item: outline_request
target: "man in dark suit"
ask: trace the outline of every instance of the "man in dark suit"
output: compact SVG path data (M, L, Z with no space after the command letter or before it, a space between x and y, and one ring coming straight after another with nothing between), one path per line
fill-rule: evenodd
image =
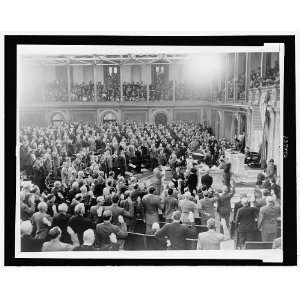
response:
M178 180L181 180L183 182L185 178L184 179L184 174L180 171L180 167L178 166L177 166L174 173L173 172L172 181L173 182L176 188L178 188ZM185 184L182 184L181 187L181 192L183 195L184 185Z
M235 186L234 183L230 192L229 188L225 185L223 186L223 190L222 194L217 194L217 205L218 203L217 209L218 214L219 212L220 219L223 218L225 219L227 227L229 227L229 223L231 208L231 199L235 193Z
M106 210L103 214L103 223L97 225L96 228L96 245L102 250L115 250L114 241L113 243L112 234L114 234L118 238L125 239L128 235L127 231L127 227L122 216L119 216L118 220L120 225L118 226L111 224L112 216L112 214L110 210Z
M277 230L277 218L280 217L280 207L275 205L274 201L271 196L267 196L266 199L266 206L261 207L259 214L258 226L261 231L262 235L262 241L265 242L274 242L272 241L276 238Z
M190 238L194 237L197 233L190 227L186 225L180 224L181 212L176 210L173 214L173 222L171 223L166 223L161 229L156 232L156 237L162 240L163 239L167 236L169 241L171 245L170 245L169 249L174 250L185 250L186 248L186 238Z
M207 173L201 177L201 181L202 187L204 184L207 188L208 189L210 188L213 182L213 180L212 176L211 176Z
M66 203L63 203L58 206L58 211L59 213L53 217L52 226L53 227L58 226L61 230L62 231L60 241L66 243L72 243L71 238L67 231L67 226L68 228L70 216L68 214L67 216L68 207Z
M258 216L258 212L259 212L257 208L249 206L249 202L247 198L248 197L243 197L241 200L242 207L238 209L236 216L236 224L237 226L239 246L243 248L246 241L253 241L255 238L255 234L257 230L257 228L256 221Z
M114 195L112 198L112 204L111 206L107 206L106 205L105 210L110 210L112 214L112 218L111 223L115 225L119 225L119 223L118 219L120 215L130 218L133 217L133 211L130 212L126 210L118 205L119 199L118 195Z
M196 190L198 182L197 170L194 168L192 168L190 173L187 178L187 185L191 193L193 193L194 190Z
M44 240L42 239L35 239L35 238L31 236L33 229L33 227L31 221L27 220L25 221L23 221L20 226L21 232L21 252L39 252L41 251Z
M152 227L153 223L158 222L159 222L159 214L158 210L161 209L162 211L162 205L160 197L156 195L154 195L155 189L154 187L150 187L149 190L149 194L145 195L142 199L142 203L143 215L145 216L146 228L146 234L150 233L152 231Z
M83 203L80 203L75 206L74 213L76 214L70 218L69 225L77 235L80 245L82 245L83 241L83 232L88 229L90 228L94 229L95 225L91 220L92 219L86 218L84 216L85 212L85 208Z

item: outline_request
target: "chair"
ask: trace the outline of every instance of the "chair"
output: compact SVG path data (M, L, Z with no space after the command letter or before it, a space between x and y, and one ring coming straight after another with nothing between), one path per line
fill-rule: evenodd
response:
M195 239L186 239L186 250L196 250L197 248L197 241L199 240Z
M272 249L272 247L273 243L271 242L246 242L245 245L245 249L248 250L252 250L256 249L254 250L263 249Z
M166 250L167 246L166 245L166 240L164 243L164 241L157 238L156 236L152 235L145 235L145 242L147 250Z
M194 225L195 228L197 232L197 235L202 232L204 232L208 231L208 230L207 226L203 225Z
M135 233L139 233L144 234L146 231L146 225L142 219L136 219L134 230Z
M144 234L129 232L128 231L128 235L125 241L124 248L124 250L139 250L141 251L146 250L145 239L145 238Z

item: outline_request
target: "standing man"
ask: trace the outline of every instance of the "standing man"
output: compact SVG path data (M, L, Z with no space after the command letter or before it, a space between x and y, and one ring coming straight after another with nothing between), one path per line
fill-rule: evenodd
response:
M216 232L216 224L214 219L210 218L207 222L208 231L200 233L199 233L198 237L197 250L220 250L220 248L221 242L230 239L230 235L225 219L221 218L221 225L223 228L224 234L223 234Z
M224 185L222 194L217 195L217 205L218 203L217 212L219 213L220 219L224 218L226 222L227 227L229 227L229 223L231 208L231 199L235 193L235 183L233 183L233 184L231 192L228 187Z
M181 212L179 211L175 211L172 215L173 222L171 223L167 223L159 230L155 234L157 238L164 239L166 236L170 242L170 249L173 250L185 250L186 248L186 238L192 238L195 234L195 233L192 228L190 228L186 225L180 223L181 216Z
M255 237L255 233L257 230L256 222L258 215L258 209L255 207L251 207L247 198L248 197L243 197L241 200L242 207L238 209L236 217L236 222L238 234L238 239L240 248L243 248L246 241L254 241Z
M277 167L274 163L274 159L270 159L266 169L266 175L267 179L271 179L269 180L275 179L276 181L277 171Z
M280 215L280 207L275 205L274 201L271 196L267 196L266 199L266 206L262 207L260 210L258 222L258 227L261 231L262 235L262 241L265 242L274 242L272 241L276 238L277 228L277 219Z
M153 223L158 222L159 222L159 209L162 210L162 206L160 197L156 195L154 195L155 189L154 187L150 187L149 190L149 194L145 195L142 199L142 208L143 208L146 225L146 234L150 233L152 231L152 227Z
M173 213L177 210L178 210L178 201L176 197L174 197L172 188L169 188L167 197L164 197L163 202L164 213L166 222L169 223L171 223L173 218L172 217Z

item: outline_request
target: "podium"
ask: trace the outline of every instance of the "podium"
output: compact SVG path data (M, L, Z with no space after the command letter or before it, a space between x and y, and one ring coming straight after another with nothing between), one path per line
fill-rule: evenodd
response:
M225 160L228 164L229 161L231 164L231 171L240 182L242 180L240 179L247 177L247 169L246 171L244 162L245 160L245 156L243 153L237 152L232 152L230 149L225 151Z

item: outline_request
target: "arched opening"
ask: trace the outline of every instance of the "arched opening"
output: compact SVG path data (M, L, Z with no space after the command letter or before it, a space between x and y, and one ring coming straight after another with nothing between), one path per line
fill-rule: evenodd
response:
M54 125L62 125L65 121L63 114L59 113L54 113L51 118L51 123Z
M167 125L167 115L164 113L157 113L155 116L155 124L157 125L161 124L163 125Z
M117 121L117 118L115 114L111 112L106 113L103 117L103 123L108 123Z

